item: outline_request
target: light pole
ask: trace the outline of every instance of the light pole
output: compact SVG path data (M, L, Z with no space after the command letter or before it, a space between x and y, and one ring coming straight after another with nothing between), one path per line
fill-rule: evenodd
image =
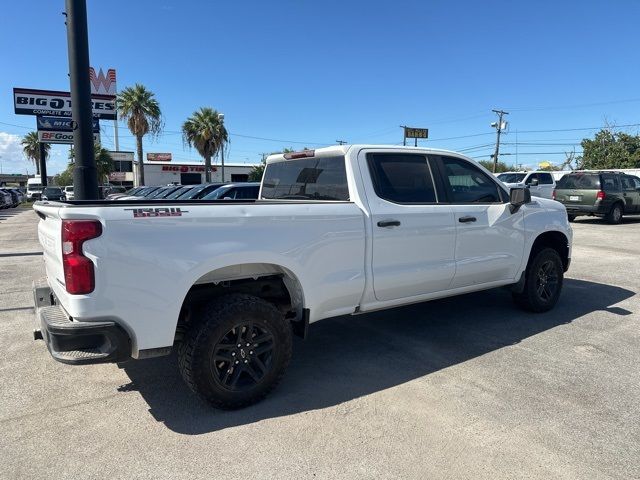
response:
M223 138L221 145L221 171L222 183L224 183L224 176L225 178L224 171L224 140ZM219 113L218 116L222 130L224 127L224 113Z

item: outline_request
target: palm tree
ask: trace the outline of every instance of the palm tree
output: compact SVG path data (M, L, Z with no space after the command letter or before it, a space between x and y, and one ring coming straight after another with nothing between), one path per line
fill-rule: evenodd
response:
M228 133L222 121L221 114L214 109L207 107L203 107L198 111L194 112L184 123L182 127L183 137L183 141L191 147L195 147L200 155L205 159L205 182L211 182L211 160L220 150L224 148L224 144L228 141Z
M36 174L40 176L40 143L38 139L38 135L36 131L32 131L25 135L22 140L21 143L23 147L23 152L26 157L34 162L36 167ZM44 144L45 158L45 162L50 150L50 144Z
M143 155L142 138L148 133L155 135L159 134L162 130L163 125L161 112L158 101L155 99L154 94L141 84L136 84L132 87L128 87L124 89L118 94L116 103L119 116L124 120L126 120L130 131L136 138L138 162L138 185L144 185L144 176Z

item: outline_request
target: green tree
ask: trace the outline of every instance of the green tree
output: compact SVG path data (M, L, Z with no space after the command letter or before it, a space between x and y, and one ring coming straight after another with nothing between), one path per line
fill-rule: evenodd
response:
M155 98L154 94L141 84L136 84L132 87L128 87L119 92L117 98L116 102L118 114L122 119L127 121L128 128L136 138L136 142L138 162L138 185L144 185L143 144L143 137L147 134L158 135L162 130L163 124L161 110L158 102Z
M594 139L583 139L581 143L583 150L583 156L578 158L581 168L588 169L636 168L640 167L640 135L633 135L623 132L616 132L611 129L603 129L596 133Z
M183 141L191 147L195 147L198 152L205 160L205 182L211 182L211 159L223 148L228 140L228 133L222 121L221 116L216 110L209 107L203 107L191 115L182 125Z
M107 180L108 183L108 176L114 169L114 163L109 151L102 147L99 143L94 143L94 156L95 158L99 185ZM64 185L66 185L73 183L73 177L74 159L75 157L73 148L69 152L69 158L70 162L66 171L71 171L71 182Z
M23 147L23 152L26 157L32 161L33 161L36 167L36 172L38 176L40 173L40 143L38 139L38 135L36 131L32 131L25 135L20 143ZM45 157L45 161L49 154L50 150L50 144L44 144Z
M54 176L54 184L61 186L73 185L73 169L74 165L73 162L70 162L65 170Z
M515 167L509 166L504 162L498 161L496 165L496 173L511 171L515 171ZM493 160L480 160L477 162L491 172L493 168Z

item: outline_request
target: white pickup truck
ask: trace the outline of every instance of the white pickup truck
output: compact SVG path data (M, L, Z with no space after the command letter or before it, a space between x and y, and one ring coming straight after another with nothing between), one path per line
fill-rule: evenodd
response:
M41 219L38 228L47 277L34 285L38 327L33 336L44 339L54 359L71 364L117 362L169 354L175 345L180 370L190 388L211 404L223 408L243 407L264 397L282 377L291 357L292 333L306 337L309 324L330 317L367 312L502 286L510 288L517 304L533 312L546 312L557 303L570 261L572 233L563 204L531 196L526 186L509 190L476 162L451 151L351 144L268 157L258 200L69 201L36 203L34 207Z

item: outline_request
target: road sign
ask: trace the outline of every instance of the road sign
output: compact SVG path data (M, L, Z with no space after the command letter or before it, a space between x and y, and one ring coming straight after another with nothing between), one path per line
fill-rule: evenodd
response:
M73 144L74 133L72 132L57 131L43 130L38 130L38 138L39 142L50 144ZM100 143L100 133L93 133L94 143Z
M404 134L405 138L426 139L428 138L428 129L422 128L404 127Z
M70 92L39 90L19 88L14 88L14 110L15 114L48 116L63 117L71 117L72 115ZM111 95L95 95L91 95L92 105L93 117L108 120L116 120L116 110L114 97Z
M73 120L69 117L49 117L37 116L37 130L43 130L69 132L75 130ZM98 133L100 129L98 118L93 118L93 131Z

